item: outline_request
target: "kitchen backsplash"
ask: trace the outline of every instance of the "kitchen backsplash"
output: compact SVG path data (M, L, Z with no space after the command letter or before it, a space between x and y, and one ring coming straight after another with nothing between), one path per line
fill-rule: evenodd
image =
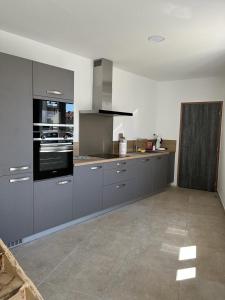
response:
M128 140L127 143L127 152L134 152L136 148L136 146L139 148L145 149L147 146L147 142L150 141L154 142L156 140L152 139L140 139L138 140ZM163 141L161 146L166 148L171 152L176 152L176 140L163 140ZM114 141L113 144L113 153L117 154L119 151L119 141Z
M145 149L148 141L153 141L155 140L141 139L139 140L128 140L127 143L127 152L134 152L136 146ZM168 149L168 151L172 152L176 152L176 140L163 140L162 145L162 147L164 147ZM119 150L119 142L117 141L113 141L113 152L114 154L118 154ZM78 156L79 154L79 142L74 142L74 156Z

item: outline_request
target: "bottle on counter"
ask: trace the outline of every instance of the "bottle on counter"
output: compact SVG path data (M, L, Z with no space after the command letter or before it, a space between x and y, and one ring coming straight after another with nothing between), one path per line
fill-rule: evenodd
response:
M125 138L126 137L120 137L119 146L119 156L121 157L125 157L127 154L127 142Z

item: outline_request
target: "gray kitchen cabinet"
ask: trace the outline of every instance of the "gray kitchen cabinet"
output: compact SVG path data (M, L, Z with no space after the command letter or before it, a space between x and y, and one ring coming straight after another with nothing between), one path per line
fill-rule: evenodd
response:
M51 98L56 98L73 101L74 97L74 72L69 70L64 69L49 65L37 62L33 62L33 95L38 97Z
M104 185L107 185L123 181L131 179L136 177L137 176L136 174L137 160L135 159L131 159L133 160L119 162L121 161L110 163L105 163L104 166Z
M168 165L168 155L162 155L158 156L152 157L152 171L154 175L153 178L153 192L154 194L159 192L163 190L166 187L167 183Z
M168 165L167 180L167 184L171 184L170 183L174 182L174 173L175 157L175 153L170 153L168 156Z
M33 234L33 187L32 174L24 174L9 176L4 176L0 177L0 237L6 244L11 245L15 242L28 236Z
M32 122L33 124L32 101L32 62L28 60L14 56L2 53L0 53L0 101L1 105L0 114L0 135L1 139L0 146L0 176L20 173L24 173L32 171L33 143L33 129Z
M137 181L137 196L141 197L142 196L149 195L153 193L153 178L155 175L153 171L153 161L151 157L145 157L147 158L142 158L138 159L137 176L138 174Z
M72 206L73 208L72 200L73 176L67 176L65 177L60 177L52 179L34 182L34 233L40 232L49 228L68 222L72 220Z
M131 160L118 160L106 163L104 163L104 170L111 169L109 170L114 169L125 168L129 166L132 166L133 165L135 160L133 159Z
M135 192L136 183L136 179L131 179L133 180L126 181L122 181L122 182L110 185L104 186L103 193L103 209L105 209L133 200L135 200L136 197Z
M103 178L103 166L98 164L97 165L93 165L74 167L74 176L73 199L73 217L78 218L94 213L102 209L102 200Z

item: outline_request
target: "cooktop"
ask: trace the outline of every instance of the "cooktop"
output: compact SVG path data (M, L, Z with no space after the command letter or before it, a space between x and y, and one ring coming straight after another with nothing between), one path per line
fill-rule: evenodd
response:
M117 154L102 153L100 154L89 155L89 156L102 158L105 159L119 158L120 156Z

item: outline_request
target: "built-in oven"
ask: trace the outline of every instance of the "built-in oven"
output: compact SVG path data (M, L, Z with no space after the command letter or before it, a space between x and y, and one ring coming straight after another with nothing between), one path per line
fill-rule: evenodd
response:
M61 176L69 175L73 175L73 133L74 129L73 120L73 104L56 101L40 100L34 99L33 112L33 117L34 121L33 126L33 137L34 165L34 180L38 180Z

